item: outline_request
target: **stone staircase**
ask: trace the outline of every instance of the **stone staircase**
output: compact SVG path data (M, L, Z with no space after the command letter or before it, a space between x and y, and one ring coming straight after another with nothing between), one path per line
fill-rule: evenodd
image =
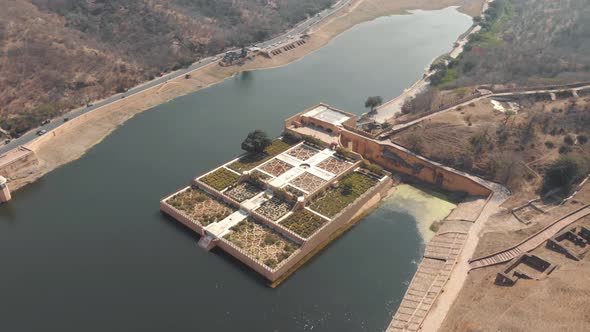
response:
M198 242L198 246L206 250L206 251L210 251L216 244L214 240L216 240L216 238L212 235L208 233L205 234L205 235L200 238Z
M499 253L474 260L470 261L469 265L471 269L475 269L479 268L498 264L506 262L511 260L514 258L519 256L522 252L518 247L503 251Z

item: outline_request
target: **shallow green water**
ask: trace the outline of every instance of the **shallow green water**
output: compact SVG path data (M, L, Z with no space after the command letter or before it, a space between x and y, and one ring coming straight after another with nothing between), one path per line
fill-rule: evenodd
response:
M394 192L381 203L381 209L387 209L397 213L407 214L412 218L416 220L416 224L424 242L429 241L435 234L430 228L433 223L440 221L447 217L457 204L452 203L449 198L445 197L441 194L430 193L423 189L406 184L402 184L397 186Z
M451 9L378 19L353 28L317 52L292 65L271 70L245 73L208 89L180 98L139 115L114 132L82 158L53 172L38 182L15 193L13 201L0 207L0 323L3 331L341 331L380 331L386 327L415 269L414 261L420 256L421 242L414 218L419 215L385 208L378 209L307 264L277 289L269 289L257 275L220 251L206 252L196 246L197 237L159 213L158 199L188 183L192 177L238 154L240 141L252 128L261 128L273 135L279 135L283 119L321 101L360 114L364 100L369 94L391 98L420 77L423 69L433 58L449 50L456 37L468 28L471 19Z

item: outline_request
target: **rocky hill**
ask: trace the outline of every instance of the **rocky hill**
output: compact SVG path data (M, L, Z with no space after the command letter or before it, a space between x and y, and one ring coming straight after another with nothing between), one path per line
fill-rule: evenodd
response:
M16 136L37 125L44 119L61 113L95 99L119 92L164 72L182 67L202 57L217 53L229 47L246 45L263 40L292 26L297 22L331 5L335 0L10 0L4 3L0 15L0 127Z

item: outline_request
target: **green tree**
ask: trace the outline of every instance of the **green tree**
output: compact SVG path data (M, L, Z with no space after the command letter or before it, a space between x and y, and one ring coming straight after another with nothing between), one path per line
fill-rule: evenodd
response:
M423 152L423 144L421 136L414 132L415 133L411 133L408 137L408 148L414 152L419 154Z
M572 185L581 174L580 166L577 160L569 156L563 156L559 158L548 167L545 173L543 188L542 192L546 193L557 188L561 188L565 194L568 194Z
M241 147L244 150L251 153L259 153L263 152L266 148L272 144L272 141L263 130L255 130L250 132L244 141L242 142Z
M369 96L365 102L365 108L371 109L370 110L370 112L374 112L376 108L382 104L383 104L383 98L380 96L371 96L370 98Z

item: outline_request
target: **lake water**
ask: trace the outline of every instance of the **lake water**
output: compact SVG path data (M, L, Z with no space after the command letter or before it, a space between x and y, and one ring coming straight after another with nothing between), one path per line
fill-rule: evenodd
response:
M237 155L242 138L252 129L262 128L274 136L280 133L283 119L317 103L324 102L351 112L362 113L364 100L370 95L381 95L386 99L393 97L420 77L425 66L435 57L450 50L455 39L470 26L472 20L453 9L383 18L357 26L334 39L330 44L300 61L282 68L245 73L212 87L162 105L133 118L80 159L54 171L39 181L15 193L13 201L0 207L0 325L2 331L284 331L383 331L392 317L415 270L423 245L414 219L421 215L410 208L405 211L384 207L376 210L304 266L277 289L270 289L260 277L221 251L206 252L196 246L197 236L160 214L157 203L161 197L190 182L191 178Z

